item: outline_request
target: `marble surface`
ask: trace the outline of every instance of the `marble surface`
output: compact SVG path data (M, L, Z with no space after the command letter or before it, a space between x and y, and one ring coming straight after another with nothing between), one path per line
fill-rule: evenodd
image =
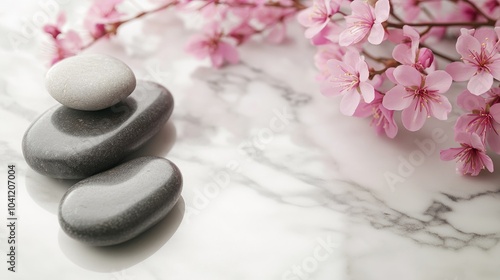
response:
M300 27L291 26L293 38L282 47L253 42L241 49L242 64L215 70L185 54L182 47L190 33L172 13L149 17L142 22L123 26L122 33L110 42L100 42L87 51L115 55L131 66L138 78L155 80L172 91L176 104L172 117L150 146L133 155L161 155L176 163L184 175L183 197L171 215L140 237L122 245L108 248L89 247L72 240L61 231L57 219L57 206L66 189L75 182L50 179L36 173L28 168L21 154L21 141L24 131L37 116L56 103L44 89L43 82L48 60L48 48L38 30L24 43L14 49L9 40L10 34L19 34L41 7L26 1L0 4L0 31L5 34L0 41L0 150L5 179L7 164L16 164L18 177L18 272L10 273L4 260L0 270L0 279L142 279L243 279L430 280L491 280L500 278L500 173L482 175L474 179L454 174L454 163L439 161L438 150L452 144L452 127L457 111L448 122L429 121L418 133L401 132L394 141L377 136L369 126L369 121L341 116L338 108L339 100L322 97L314 80L313 49L300 35ZM0 229L0 248L4 259L7 248L7 230L3 225ZM6 219L6 188L2 187L0 206L2 219ZM397 175L398 181L387 181L387 177ZM423 151L417 143L428 143ZM151 35L161 30L162 38ZM498 165L500 160L498 156L492 159Z

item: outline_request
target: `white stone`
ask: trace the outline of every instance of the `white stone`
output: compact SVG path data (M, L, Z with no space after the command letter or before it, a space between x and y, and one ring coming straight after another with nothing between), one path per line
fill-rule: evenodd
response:
M66 106L74 109L91 111L104 109L118 103L132 93L136 86L136 79L134 74L130 68L124 63L116 58L105 55L97 54L92 54L88 55L80 55L64 59L53 66L46 74L46 87L48 91L57 101Z

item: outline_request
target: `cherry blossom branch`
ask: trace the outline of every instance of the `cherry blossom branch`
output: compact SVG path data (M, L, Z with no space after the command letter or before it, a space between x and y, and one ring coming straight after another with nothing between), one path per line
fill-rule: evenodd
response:
M486 22L443 22L439 23L433 22L422 22L416 23L406 22L398 23L390 22L386 22L385 25L386 27L399 28L397 29L403 28L406 24L407 26L420 27L457 27L455 26L462 27L468 26L473 27L492 26L496 26L494 21L488 21Z
M106 25L105 32L101 35L103 36L95 37L86 45L81 48L81 50L87 49L88 48L94 44L99 40L102 38L106 37L108 35L115 34L117 33L117 29L123 24L139 19L147 15L159 12L160 11L167 9L178 4L180 2L176 1L173 1L152 10L148 11L143 11L132 17L127 19L115 22L106 23Z
M451 57L437 50L432 48L426 44L421 42L420 45L421 46L430 49L432 49L433 54L442 58L450 62L454 62L458 60L456 59Z
M302 4L300 0L292 0L292 5L288 6L289 5L284 5L278 2L267 2L262 5L268 7L285 8L293 8L297 10L302 10L307 8L308 7L303 4ZM244 2L234 3L222 1L214 1L213 4L218 5L224 5L232 7L258 7L258 4L254 3ZM203 0L197 0L200 1L205 1Z

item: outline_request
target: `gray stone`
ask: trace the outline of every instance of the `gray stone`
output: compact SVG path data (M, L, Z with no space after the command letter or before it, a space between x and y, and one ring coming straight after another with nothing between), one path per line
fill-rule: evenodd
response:
M94 246L105 246L118 244L132 239L157 223L167 215L179 199L182 188L182 176L178 168L171 162L163 158L155 157L141 157L130 161L106 171L83 180L72 186L64 196L61 201L59 209L59 223L66 234L75 239Z
M106 170L118 164L125 156L139 148L162 128L170 116L173 109L173 98L169 91L162 86L152 82L139 81L136 89L127 99L109 108L98 111L82 111L60 106L50 109L41 116L29 127L24 136L22 146L25 160L35 171L50 177L65 179L81 179Z
M133 92L136 85L136 79L134 74L130 68L124 63L116 58L105 55L97 54L92 54L88 55L79 55L62 60L53 66L46 74L46 87L49 93L60 103L68 107L80 110L100 110L111 106L121 101Z

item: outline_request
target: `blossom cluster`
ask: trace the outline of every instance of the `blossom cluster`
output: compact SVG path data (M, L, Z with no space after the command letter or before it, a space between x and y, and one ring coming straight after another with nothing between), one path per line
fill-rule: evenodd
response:
M462 85L464 90L455 101L464 112L457 120L454 128L456 141L459 147L441 151L442 160L456 160L458 172L475 176L483 169L493 172L493 163L487 152L500 153L500 0L311 0L155 0L159 5L157 9L146 11L131 17L120 12L119 6L124 0L95 0L85 19L85 28L91 39L86 42L73 30L62 32L65 19L62 13L55 24L46 26L45 30L53 39L57 50L52 63L79 52L101 38L113 36L122 24L148 14L170 8L176 9L180 12L196 13L206 19L205 27L186 44L186 51L201 59L208 58L215 68L239 62L238 47L255 36L273 43L281 43L286 37L286 23L295 18L305 29L304 36L317 50L314 61L317 68L321 94L340 97L340 111L347 116L371 118L371 123L378 133L394 138L400 129L419 131L430 117L446 121L452 110L448 92L453 83ZM457 51L440 51L440 43L452 41Z
M65 16L63 12L54 24L49 24L43 28L53 39L56 47L56 51L51 64L53 64L65 58L76 54L102 38L107 38L116 34L118 29L121 25L149 14L161 11L173 7L178 13L193 13L204 18L205 23L202 31L194 36L186 45L186 51L201 59L209 58L213 67L219 68L227 63L236 63L240 60L236 47L248 41L252 36L259 35L264 36L265 40L271 43L282 43L286 37L286 21L293 19L297 12L307 7L298 0L277 0L273 1L263 0L150 0L159 5L156 9L130 16L119 11L120 5L125 4L126 0L95 0L84 18L84 34L78 34L72 30L62 31L65 26ZM91 38L86 43L83 38Z

